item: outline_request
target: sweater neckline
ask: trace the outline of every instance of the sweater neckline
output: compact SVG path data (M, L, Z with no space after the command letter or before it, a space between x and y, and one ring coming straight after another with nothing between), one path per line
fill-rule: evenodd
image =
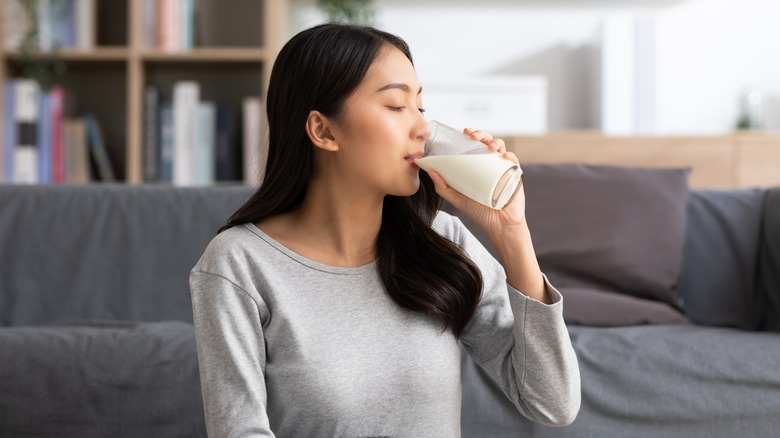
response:
M245 223L244 227L274 248L288 257L306 266L316 270L331 273L345 275L355 275L373 271L377 268L377 260L374 260L364 265L353 267L343 267L327 265L310 259L295 252L283 245L260 229L252 223Z

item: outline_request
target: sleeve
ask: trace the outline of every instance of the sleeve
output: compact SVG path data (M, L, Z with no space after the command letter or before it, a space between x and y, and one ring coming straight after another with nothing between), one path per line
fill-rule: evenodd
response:
M261 315L267 315L267 308L259 297L254 298L243 289L224 277L210 273L194 271L190 276L190 288L192 296L194 323L207 433L210 438L227 437L273 437L266 411L267 396L264 375L266 360L266 354Z
M476 363L483 367L499 385L521 414L536 422L551 426L561 426L571 424L578 413L581 399L579 366L562 314L562 296L549 282L545 275L545 284L554 304L548 305L527 297L508 284L503 268L471 233L454 217L455 225L455 243L462 247L481 270L484 283L482 297L473 317L464 330L461 340L464 348Z

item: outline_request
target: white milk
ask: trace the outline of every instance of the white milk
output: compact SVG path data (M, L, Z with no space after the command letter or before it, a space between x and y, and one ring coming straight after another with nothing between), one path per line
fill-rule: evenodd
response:
M504 158L499 153L488 153L484 154L473 154L428 156L414 161L421 168L427 171L434 171L440 174L450 187L471 198L489 207L499 209L504 208L511 200L521 182L522 170L513 162Z

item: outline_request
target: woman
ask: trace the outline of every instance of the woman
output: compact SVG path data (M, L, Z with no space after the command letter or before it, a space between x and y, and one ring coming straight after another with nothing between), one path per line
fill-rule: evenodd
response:
M302 31L285 45L274 64L267 97L269 156L263 185L232 217L192 271L190 280L208 436L382 436L451 437L460 436L460 344L490 372L523 415L550 424L570 424L580 407L578 365L562 319L561 297L539 270L525 219L522 193L502 212L484 207L449 188L439 175L420 172L413 160L421 156L428 128L421 109L421 90L407 45L397 37L371 28L329 24ZM505 264L501 267L455 217L436 211L444 197L486 230ZM502 142L481 131L465 131L513 161Z

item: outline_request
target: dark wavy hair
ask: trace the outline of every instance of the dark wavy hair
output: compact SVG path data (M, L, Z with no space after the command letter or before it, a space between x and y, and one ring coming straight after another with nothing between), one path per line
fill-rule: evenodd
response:
M262 184L249 200L234 213L220 231L245 223L254 223L296 208L303 200L314 169L314 148L304 128L310 111L316 110L328 117L338 119L348 96L360 85L367 71L383 47L389 45L398 49L412 62L412 57L407 44L397 36L369 27L330 23L321 25L302 31L287 42L278 55L273 67L267 95L267 108L269 143L266 171ZM482 291L483 284L480 271L459 247L433 230L431 225L442 200L435 192L433 182L425 172L420 172L421 188L412 196L400 197L387 195L383 202L383 215L376 248L378 270L389 295L399 306L434 316L458 338L473 315Z

